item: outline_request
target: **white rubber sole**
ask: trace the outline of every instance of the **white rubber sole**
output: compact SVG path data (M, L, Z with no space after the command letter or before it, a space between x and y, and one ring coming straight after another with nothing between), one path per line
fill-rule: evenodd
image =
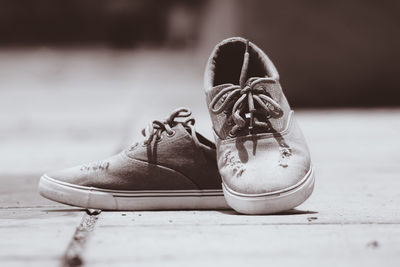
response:
M209 209L229 209L221 189L211 190L192 190L138 191L127 191L109 190L97 188L81 186L59 181L44 174L39 181L39 191L42 196L51 200L66 204L85 208L107 210L180 210Z
M223 189L226 201L227 201L228 205L238 212L244 214L272 214L288 210L296 207L305 201L311 194L313 190L315 181L313 169L311 168L305 176L300 182L293 186L280 191L262 194L244 194L236 192L229 188L223 183Z

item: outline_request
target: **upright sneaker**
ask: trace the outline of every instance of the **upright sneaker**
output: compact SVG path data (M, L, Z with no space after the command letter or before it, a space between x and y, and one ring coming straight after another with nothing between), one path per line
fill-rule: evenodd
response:
M287 101L280 86L278 73L272 62L262 50L252 43L240 37L235 37L223 41L217 45L211 54L205 70L204 83L209 110L213 125L217 151L217 161L223 184L223 190L228 204L238 212L246 214L266 214L275 213L293 208L305 201L313 191L314 179L308 147Z
M116 155L104 160L46 174L41 177L39 185L40 194L49 199L66 204L87 208L107 210L153 210L176 209L221 209L228 208L222 192L221 182L216 163L214 144L195 131L194 125L195 119L190 117L191 113L188 109L179 109L174 112L164 121L155 120L146 127L142 132L145 138Z

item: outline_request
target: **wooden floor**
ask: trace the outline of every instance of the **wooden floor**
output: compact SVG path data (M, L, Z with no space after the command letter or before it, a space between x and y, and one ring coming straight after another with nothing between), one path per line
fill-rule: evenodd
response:
M197 119L197 129L211 139L212 134L201 88L201 75L197 69L184 68L192 59L187 55L125 52L121 55L102 50L88 51L58 51L39 50L26 52L16 51L0 52L0 73L2 81L0 95L0 266L55 266L59 265L116 266L244 266L400 266L400 140L400 109L296 110L296 114L310 147L316 172L316 188L310 199L296 209L278 215L264 216L246 216L230 211L103 212L99 214L45 200L37 194L37 182L43 172L103 158L120 150L123 146L140 137L140 130L149 120L166 117L175 107L186 106L191 107ZM26 70L25 80L3 67L10 65L14 68ZM178 66L179 71L172 69L169 64Z

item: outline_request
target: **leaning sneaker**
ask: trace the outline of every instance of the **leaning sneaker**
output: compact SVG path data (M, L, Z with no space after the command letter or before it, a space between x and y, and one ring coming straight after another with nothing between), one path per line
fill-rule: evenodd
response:
M49 199L66 204L87 208L107 210L153 210L176 209L222 209L229 208L224 198L221 186L221 179L218 172L215 155L215 145L204 137L196 132L194 126L195 120L190 116L191 112L187 109L182 108L175 111L164 121L155 120L143 130L144 140L136 143L116 155L104 160L46 174L41 177L39 185L39 191L41 195Z
M213 125L217 151L217 162L223 183L223 190L228 204L238 212L246 214L267 214L280 212L296 207L306 200L312 193L314 185L314 179L308 147L287 101L280 86L278 73L273 64L263 51L255 45L240 37L234 37L223 41L215 47L208 61L205 72L204 83L208 107Z

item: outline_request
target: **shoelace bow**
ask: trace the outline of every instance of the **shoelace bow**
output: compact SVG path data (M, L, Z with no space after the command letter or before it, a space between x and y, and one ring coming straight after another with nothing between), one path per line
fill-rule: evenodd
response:
M192 114L190 110L186 108L179 108L171 113L169 117L163 121L155 120L148 124L148 126L142 130L142 135L145 137L144 144L149 144L153 139L155 135L157 140L161 140L161 134L165 131L169 137L174 136L175 132L172 128L178 124L182 124L185 128L189 128L191 130L191 134L196 146L199 146L199 141L196 135L196 131L194 127L195 119L190 115ZM179 118L188 118L182 121L177 120Z
M250 132L250 134L255 126L265 128L269 128L269 124L261 121L254 117L254 113L260 113L265 115L266 119L271 118L278 118L282 116L283 112L279 104L270 97L262 86L256 86L260 83L275 83L276 81L271 78L251 78L246 82L246 78L249 61L249 53L248 51L249 43L247 40L246 47L240 78L239 85L231 85L221 90L212 100L209 106L210 110L215 114L218 114L228 109L233 103L232 111L232 115L229 119L229 123L233 121L235 124L229 134L231 136L235 136L237 132L247 125L246 118L241 115L246 107L245 101L247 100L248 113L250 113L250 118L248 127ZM222 104L218 107L215 105L222 99ZM255 104L256 102L259 106L259 110L256 109Z

